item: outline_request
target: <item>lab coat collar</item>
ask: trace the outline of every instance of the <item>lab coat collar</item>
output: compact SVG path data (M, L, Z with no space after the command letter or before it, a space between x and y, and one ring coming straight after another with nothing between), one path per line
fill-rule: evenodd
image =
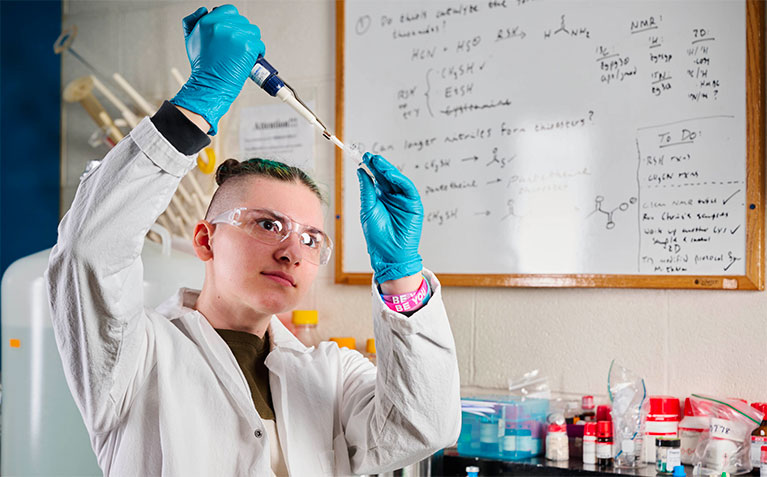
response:
M193 309L201 290L186 288L180 288L178 292L166 300L157 307L156 311L172 321L189 313L195 313L203 317L205 316ZM270 344L270 352L276 349L287 349L301 353L306 353L309 349L300 342L282 323L274 314L270 320L269 328ZM204 321L210 326L206 318Z

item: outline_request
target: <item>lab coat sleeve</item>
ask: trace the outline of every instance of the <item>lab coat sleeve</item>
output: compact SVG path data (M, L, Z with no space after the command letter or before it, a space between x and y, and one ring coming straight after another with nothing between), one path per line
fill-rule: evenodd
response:
M454 341L442 300L440 283L430 271L423 270L434 292L429 302L409 318L386 307L374 286L373 291L373 308L377 358L377 371L361 364L356 353L347 355L342 406L342 419L351 468L354 473L377 473L403 467L428 457L435 452L456 442L461 424L459 375Z
M57 243L52 250L46 275L54 332L70 389L91 434L108 431L125 415L134 397L155 363L153 328L143 306L143 269L140 256L146 232L167 206L181 179L194 166L194 157L181 154L160 134L149 119L145 118L133 131L110 151L98 167L82 180L70 209L59 225Z

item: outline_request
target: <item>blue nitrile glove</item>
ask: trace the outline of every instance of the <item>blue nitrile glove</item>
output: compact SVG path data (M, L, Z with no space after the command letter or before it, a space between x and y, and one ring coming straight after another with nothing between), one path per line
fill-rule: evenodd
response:
M265 53L265 45L261 40L259 28L252 24L230 4L214 8L209 14L205 7L201 7L196 11L182 20L187 53L191 67L191 76L171 102L202 116L211 126L208 134L215 136L219 119L224 115L241 90L259 56Z
M360 218L376 280L379 284L384 282L417 274L422 270L422 260L418 250L423 225L423 205L415 185L394 166L380 156L365 153L363 160L376 178L376 183L363 171L358 168L357 173L360 182L361 202Z

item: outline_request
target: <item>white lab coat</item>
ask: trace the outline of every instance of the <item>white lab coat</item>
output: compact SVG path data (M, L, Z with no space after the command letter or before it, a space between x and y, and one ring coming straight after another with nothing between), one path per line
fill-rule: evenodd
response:
M182 177L195 165L194 156L181 155L160 133L146 118L81 183L70 211L62 220L46 274L55 334L68 383L86 424L97 459L106 476L209 476L270 475L269 441L241 371L230 350L201 313L191 309L195 293L187 291L153 311L143 308L141 251L146 231L168 204ZM378 369L358 353L327 343L307 349L273 317L270 326L272 349L266 358L279 438L290 475L302 476L376 473L409 465L456 441L460 426L459 379L454 342L441 298L441 286L433 274L426 272L434 294L427 305L409 318L387 309L373 288L372 301Z

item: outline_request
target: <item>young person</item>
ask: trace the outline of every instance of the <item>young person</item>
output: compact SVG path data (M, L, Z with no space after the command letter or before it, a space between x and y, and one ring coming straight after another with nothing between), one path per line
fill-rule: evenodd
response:
M46 274L55 333L69 386L81 412L104 475L342 475L380 472L403 467L455 442L460 428L459 380L454 345L436 276L422 268L418 248L424 211L414 184L380 156L364 155L376 181L361 173L361 219L374 273L372 305L378 360L377 368L359 354L327 342L307 350L273 315L293 308L307 292L318 271L330 258L333 243L323 229L322 196L313 181L298 169L268 160L226 161L217 172L218 187L206 216L194 227L194 250L205 263L205 279L202 291L184 289L154 311L143 308L141 251L147 230L167 206L181 179L195 164L195 157L216 131L218 121L237 96L258 56L265 51L258 29L228 4L209 12L203 7L182 21L192 73L184 87L151 118L145 118L81 183L70 211L64 216Z

